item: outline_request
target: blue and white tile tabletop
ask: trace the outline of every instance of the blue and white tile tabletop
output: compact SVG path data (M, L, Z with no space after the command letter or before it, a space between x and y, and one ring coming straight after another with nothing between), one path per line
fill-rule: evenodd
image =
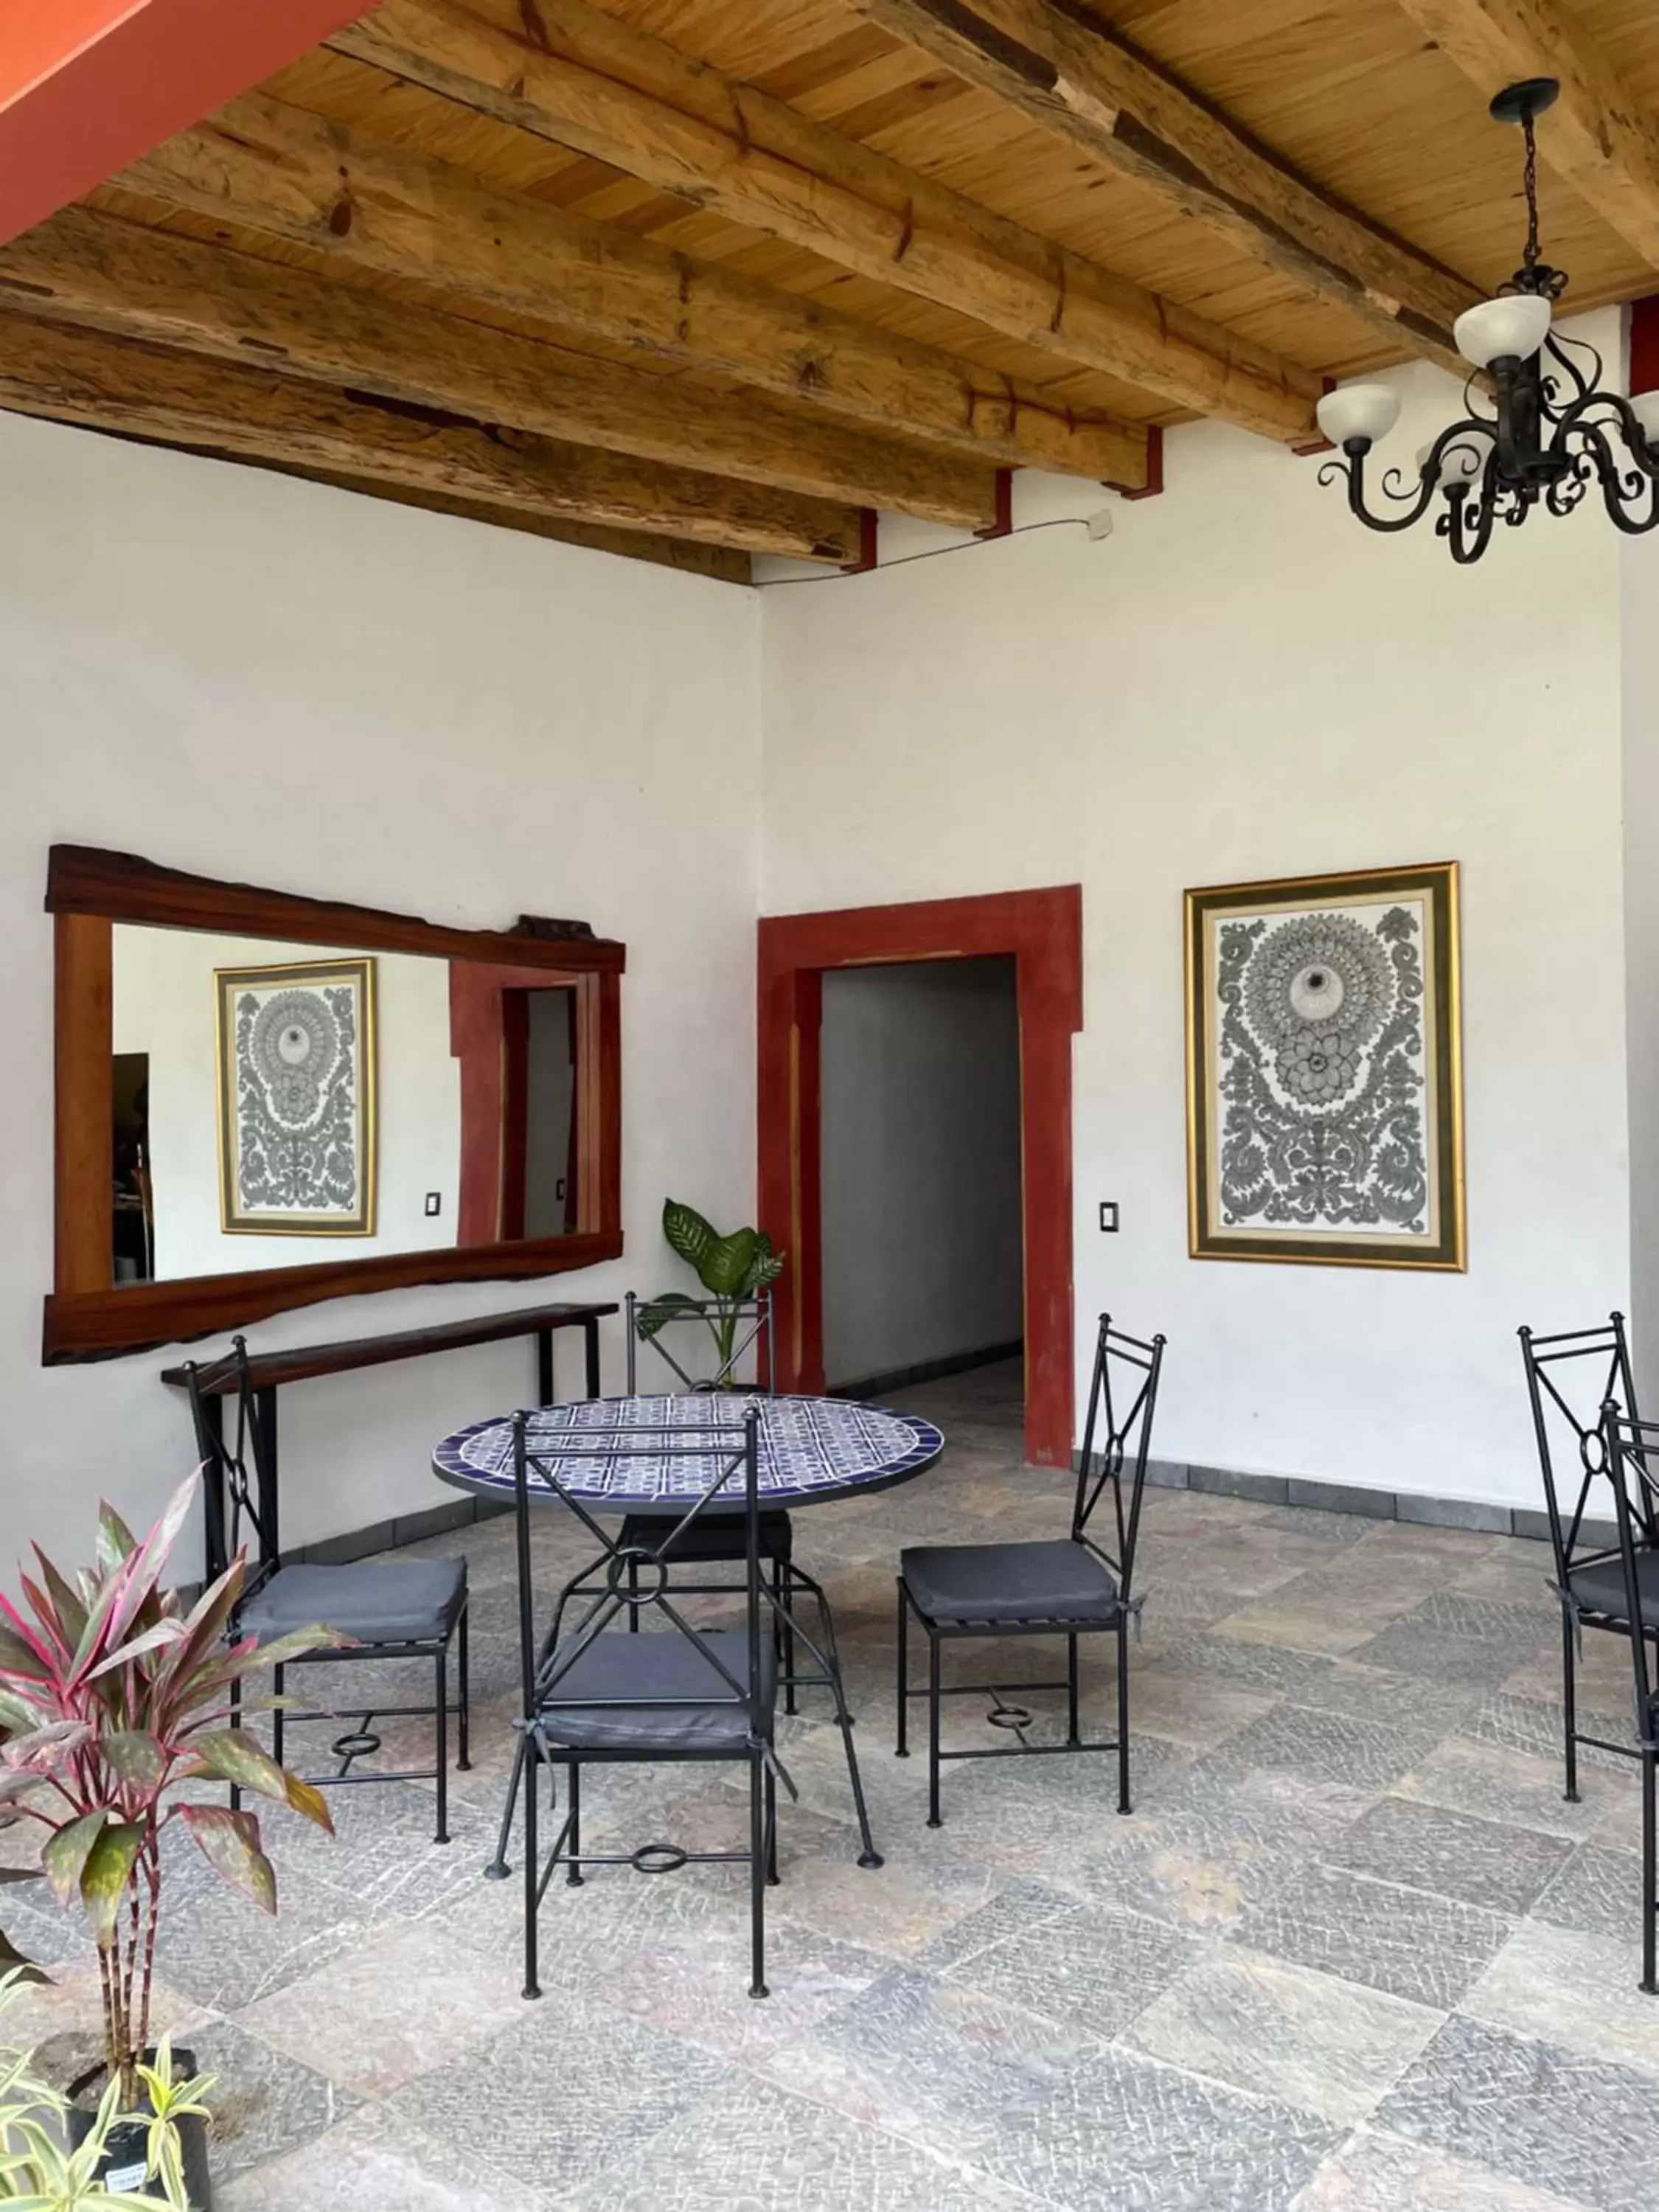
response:
M878 1489L909 1480L934 1464L945 1441L934 1425L905 1413L827 1397L690 1394L590 1400L530 1410L526 1440L532 1456L558 1460L557 1480L564 1492L592 1510L640 1510L690 1500L708 1488L720 1458L740 1448L742 1419L750 1403L760 1412L758 1487L763 1506L794 1508ZM445 1481L476 1492L512 1498L514 1485L512 1415L497 1415L475 1423L444 1438L434 1449L433 1469ZM655 1428L672 1439L660 1455L641 1450L641 1431ZM555 1492L532 1486L532 1498L554 1503ZM696 1449L698 1431L715 1431L704 1449ZM615 1457L602 1449L607 1436L619 1445Z

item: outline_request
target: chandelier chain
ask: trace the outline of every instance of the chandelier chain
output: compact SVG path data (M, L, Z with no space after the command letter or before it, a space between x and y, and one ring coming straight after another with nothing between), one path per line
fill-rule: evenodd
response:
M1527 238L1523 252L1523 264L1529 270L1536 266L1540 256L1540 227L1537 191L1537 164L1534 120L1529 112L1523 118L1525 151L1523 178L1528 218Z

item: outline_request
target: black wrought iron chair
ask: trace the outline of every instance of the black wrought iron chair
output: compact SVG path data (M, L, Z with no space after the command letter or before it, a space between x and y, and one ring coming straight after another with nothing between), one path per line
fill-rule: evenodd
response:
M1622 1626L1631 1649L1633 1674L1635 1741L1633 1754L1640 1761L1642 1796L1642 1990L1659 1996L1656 1968L1659 1939L1659 1876L1656 1873L1656 1801L1659 1790L1659 1425L1627 1415L1611 1397L1602 1408L1601 1435L1612 1484L1619 1537L1616 1577L1610 1570L1577 1571L1579 1602L1595 1605L1607 1615L1594 1625Z
M526 1414L514 1418L514 1444L522 1711L518 1720L525 1773L525 1997L538 1997L538 1910L556 1867L577 1887L589 1865L628 1865L642 1873L668 1873L692 1863L745 1863L750 1869L752 1997L764 1997L764 1889L776 1876L776 1759L773 1740L777 1678L769 1586L763 1575L758 1497L758 1412L754 1406L688 1438L685 1430L645 1425L613 1429L586 1443L561 1442L556 1453L531 1450ZM749 1768L749 1847L744 1850L692 1850L652 1843L624 1854L585 1851L580 1840L581 1771L590 1763L742 1762ZM635 1455L706 1469L668 1529L643 1544L610 1535L560 1478L586 1458L614 1462ZM698 1630L674 1605L668 1565L711 1510L739 1499L744 1566L741 1628ZM538 1649L529 1528L532 1494L537 1488L562 1498L600 1547L560 1595L557 1619L577 1596L592 1599L567 1632ZM557 1820L556 1774L566 1775L567 1807L544 1861L538 1860L538 1795L542 1771L548 1773L550 1818ZM629 1634L619 1623L655 1611L662 1632Z
M638 1346L650 1344L688 1391L721 1391L745 1388L771 1395L775 1367L773 1291L766 1287L735 1307L728 1302L721 1310L736 1324L732 1352L719 1360L713 1377L694 1377L665 1340L665 1331L687 1321L702 1322L716 1314L717 1301L679 1298L670 1310L659 1300L641 1300L630 1291L625 1299L628 1396L638 1395ZM793 1632L787 1605L793 1582L793 1524L787 1511L771 1507L760 1514L760 1547L763 1559L769 1564L775 1594L783 1602L773 1610L770 1627L779 1645L785 1711L795 1714L798 1682ZM729 1587L727 1583L693 1584L684 1581L685 1569L740 1563L744 1554L743 1515L726 1504L708 1513L678 1536L671 1559L683 1595L709 1595ZM655 1547L672 1529L674 1516L638 1510L626 1516L619 1539L624 1547ZM764 1380L753 1386L738 1385L736 1370L752 1349Z
M205 1472L206 1562L210 1577L223 1571L242 1545L244 1521L252 1536L246 1581L228 1633L270 1642L292 1630L320 1623L351 1642L290 1661L273 1669L273 1689L281 1695L288 1666L365 1661L426 1660L434 1669L434 1703L272 1712L272 1753L282 1762L287 1726L349 1720L356 1725L332 1742L335 1771L305 1778L319 1786L435 1780L437 1844L447 1843L448 1719L456 1715L459 1769L469 1767L469 1686L466 1562L459 1560L283 1564L279 1550L279 1492L241 1336L224 1359L204 1367L190 1361L185 1371L198 1448ZM430 1715L435 1726L434 1767L392 1770L357 1765L382 1747L375 1723L387 1719ZM449 1655L453 1642L458 1646L458 1698L449 1704ZM226 1437L223 1411L227 1400L235 1407L234 1443ZM240 1688L232 1685L233 1725L240 1725ZM231 1804L240 1806L240 1791L231 1789Z
M902 1553L898 1580L897 1756L908 1756L908 1704L913 1695L928 1699L929 1826L940 1826L939 1776L943 1759L1116 1749L1119 1756L1119 1811L1131 1811L1127 1641L1140 1602L1131 1592L1134 1553L1164 1343L1162 1334L1146 1343L1116 1330L1102 1315L1069 1535L1058 1540L906 1548ZM941 1686L941 1648L947 1640L1065 1635L1069 1662L1065 1679L1003 1686L978 1682ZM1117 1640L1117 1735L1105 1741L1086 1742L1080 1735L1079 1638L1086 1634L1114 1634ZM991 1723L1017 1738L1007 1748L940 1751L940 1711L943 1696L989 1694ZM1011 1696L1064 1689L1067 1693L1068 1735L1061 1745L1036 1744L1025 1736L1034 1716ZM929 1677L926 1691L908 1690L908 1634L912 1616L927 1637ZM1095 1511L1110 1486L1115 1552L1096 1542L1090 1531Z
M1605 1325L1540 1336L1525 1326L1519 1331L1544 1489L1555 1569L1552 1588L1561 1607L1564 1727L1565 1795L1569 1802L1578 1800L1577 1754L1581 1744L1631 1756L1631 1746L1584 1735L1577 1725L1577 1666L1586 1627L1628 1637L1631 1615L1626 1608L1622 1559L1617 1541L1610 1546L1604 1540L1606 1516L1614 1500L1597 1486L1606 1478L1615 1494L1622 1486L1611 1480L1604 1435L1604 1406L1613 1401L1638 1424L1639 1413L1622 1316L1614 1311ZM1659 1577L1659 1558L1643 1568L1644 1581ZM1569 1461L1565 1480L1557 1465L1557 1446ZM1602 1524L1591 1537L1587 1525L1599 1517ZM1598 1501L1603 1510L1598 1517L1590 1510Z

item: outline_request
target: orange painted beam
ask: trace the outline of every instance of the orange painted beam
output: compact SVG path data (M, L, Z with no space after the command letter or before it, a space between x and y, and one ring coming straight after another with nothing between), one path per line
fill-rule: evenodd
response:
M0 6L0 242L20 234L371 9L368 0L6 0Z

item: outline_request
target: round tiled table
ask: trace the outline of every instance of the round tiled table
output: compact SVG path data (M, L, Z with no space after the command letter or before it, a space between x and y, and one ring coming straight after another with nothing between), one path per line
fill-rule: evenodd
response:
M830 1397L701 1393L588 1400L532 1410L527 1415L526 1445L533 1459L556 1462L559 1491L535 1484L530 1494L536 1502L556 1503L561 1492L591 1510L619 1512L663 1510L690 1504L709 1484L711 1460L733 1449L732 1431L752 1403L760 1413L758 1490L761 1509L790 1510L888 1487L917 1477L938 1460L945 1441L936 1426L908 1414ZM433 1451L434 1470L445 1482L510 1501L514 1496L514 1416L492 1416L447 1436ZM641 1451L641 1438L658 1430L672 1441L659 1458ZM723 1432L702 1454L694 1450L699 1430ZM607 1436L620 1447L615 1458L604 1453Z

